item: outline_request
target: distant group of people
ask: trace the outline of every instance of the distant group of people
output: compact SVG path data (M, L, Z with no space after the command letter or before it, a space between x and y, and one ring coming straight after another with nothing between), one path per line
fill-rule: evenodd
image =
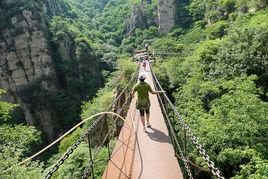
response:
M146 68L148 60L148 58L144 60L143 59L142 65L144 69L144 71L147 71Z
M151 55L153 54L148 53L148 55L146 55L142 61L142 64L144 71L147 71L146 67L147 67L149 63L153 63L155 60L155 58Z

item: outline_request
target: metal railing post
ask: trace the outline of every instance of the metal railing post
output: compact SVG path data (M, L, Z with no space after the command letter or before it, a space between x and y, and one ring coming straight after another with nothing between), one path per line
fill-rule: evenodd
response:
M108 162L110 159L111 153L110 148L110 144L109 146L110 142L107 143L108 155Z
M186 137L186 131L187 130L183 129L183 143L184 155L187 156L186 152L187 148ZM186 177L186 172L184 172L185 177L184 175L185 179Z
M172 124L174 120L174 111L172 111L172 117L171 118L172 120L171 121ZM175 156L177 152L177 148L174 147L175 148ZM175 139L173 139L174 140L174 146L176 146ZM175 135L176 135L176 134ZM175 136L176 137L176 136Z
M91 167L92 173L91 171L92 175L92 178L94 179L95 178L94 175L94 162L92 156L91 143L90 137L91 136L87 135L88 139L88 144L90 157Z
M110 136L112 135L108 134L107 138L107 142L108 156L108 162L110 159L110 144L109 146L110 142ZM105 119L107 126L107 131L109 131L109 125L107 119L107 115L103 116L105 117L104 121ZM117 118L117 116L115 119L116 122Z
M184 152L185 156L187 152L187 143L186 134L186 130L184 128Z

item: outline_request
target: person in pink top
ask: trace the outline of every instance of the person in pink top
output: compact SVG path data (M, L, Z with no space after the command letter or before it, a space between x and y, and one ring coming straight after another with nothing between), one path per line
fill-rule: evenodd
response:
M146 71L146 67L147 63L144 59L142 66L143 64L144 71Z

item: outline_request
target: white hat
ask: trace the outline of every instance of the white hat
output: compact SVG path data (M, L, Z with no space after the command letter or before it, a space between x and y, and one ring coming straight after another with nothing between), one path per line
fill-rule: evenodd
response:
M146 79L146 74L142 73L139 74L139 79L142 79L140 80Z

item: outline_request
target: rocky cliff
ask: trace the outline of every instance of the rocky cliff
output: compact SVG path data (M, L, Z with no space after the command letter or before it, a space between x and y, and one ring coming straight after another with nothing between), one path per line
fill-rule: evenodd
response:
M176 17L174 16L176 15L175 10L176 9L175 4L175 0L158 0L158 17L159 31L161 34L165 34L169 32L175 24Z
M134 3L132 6L132 10L130 19L128 25L128 30L127 28L128 35L131 35L137 28L142 29L148 28L157 24L159 28L159 33L163 34L167 34L174 26L176 22L176 11L175 13L176 7L175 0L158 0L157 8L156 10L155 4L152 4L152 1L148 0L146 1L142 0L141 3ZM153 15L158 11L158 15L157 16Z
M56 15L60 15L62 13L62 9L60 5L58 0L44 0L45 6L45 7L47 10L47 15L52 16Z
M136 29L147 29L152 26L157 26L157 6L156 4L152 4L152 2L148 0L149 1L141 1L141 3L134 3L132 6L131 11L132 9L131 14L128 24L127 30L127 34L128 36L133 34L134 33Z
M147 24L146 20L145 22L144 11L144 6L143 4L139 5L141 4L134 4L131 9L132 9L131 15L128 25L128 35L131 35L135 30L135 29L139 28L142 29L146 28Z
M1 20L0 39L0 87L3 88L8 89L9 99L11 101L19 104L25 113L25 118L30 125L34 125L36 117L40 118L40 125L48 135L49 140L53 138L54 130L53 124L54 118L53 111L44 106L41 110L36 111L32 111L31 103L24 99L22 95L19 95L20 91L24 89L28 85L39 81L40 85L49 91L53 91L56 90L55 81L51 80L50 81L46 80L47 76L55 79L55 72L53 68L52 60L45 31L46 27L43 10L44 10L42 3L17 0L2 0L0 6L0 16Z
M7 89L7 94L0 99L19 104L23 110L27 124L36 126L42 129L46 134L49 141L55 138L61 131L65 130L79 119L80 100L86 96L93 96L100 85L101 85L100 74L97 60L89 42L83 38L77 37L68 33L54 32L49 32L49 22L53 15L60 13L61 9L55 0L38 1L28 0L1 0L0 5L0 88Z

